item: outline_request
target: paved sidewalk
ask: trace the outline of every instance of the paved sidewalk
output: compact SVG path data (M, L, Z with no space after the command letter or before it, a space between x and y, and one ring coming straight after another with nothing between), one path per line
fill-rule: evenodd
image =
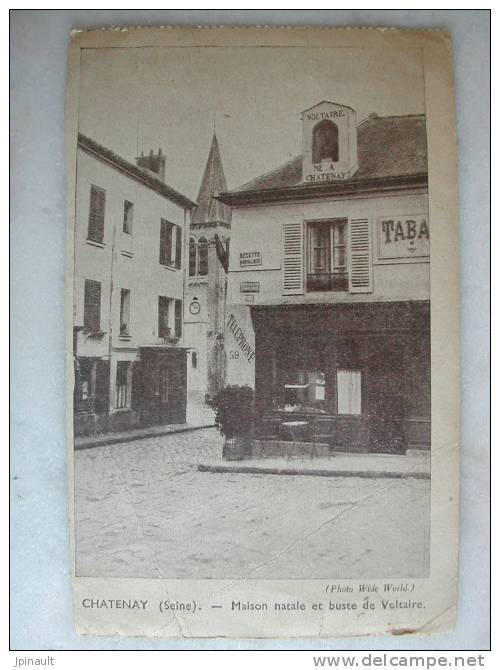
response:
M105 434L74 438L74 450L80 450L95 447L120 443L125 443L138 440L172 434L181 433L214 427L214 423L207 423L193 424L183 423L181 424L171 424L127 431L119 432L111 432Z
M319 458L303 459L290 458L250 460L244 461L229 461L221 460L199 463L198 468L202 472L223 473L244 473L286 475L302 475L332 477L396 478L407 478L430 479L431 465L430 452L424 453L412 453L405 455L377 454L350 454L336 451L330 459Z

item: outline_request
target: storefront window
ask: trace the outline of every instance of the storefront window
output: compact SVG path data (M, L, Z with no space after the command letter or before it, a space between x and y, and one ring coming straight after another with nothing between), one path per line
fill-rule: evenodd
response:
M347 290L348 279L347 274L346 247L346 220L335 220L331 221L309 222L308 227L307 289L307 291L322 291Z
M296 372L290 372L286 376L284 387L284 408L289 411L305 409L312 409L323 410L325 398L325 374L321 371L312 371L300 370Z
M338 414L344 414L357 415L361 414L361 372L358 370L337 370L337 396Z

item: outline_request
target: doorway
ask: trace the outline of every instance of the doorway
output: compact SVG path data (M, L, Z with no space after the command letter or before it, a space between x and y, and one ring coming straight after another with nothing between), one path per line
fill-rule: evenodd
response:
M169 369L165 364L161 364L159 370L159 396L161 411L161 413L164 418L168 418L169 396Z
M405 428L408 411L408 369L406 358L406 348L403 335L386 335L370 338L369 349L367 396L370 421L370 451L378 453L384 453L403 454L406 449L406 439Z

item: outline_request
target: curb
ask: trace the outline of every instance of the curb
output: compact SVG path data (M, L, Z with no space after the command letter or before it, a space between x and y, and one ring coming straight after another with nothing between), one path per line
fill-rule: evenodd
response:
M215 424L206 424L207 425L181 427L173 430L158 430L139 435L127 435L120 437L110 435L109 437L98 438L94 441L86 442L82 444L74 443L74 451L82 450L114 444L130 442L149 438L158 437L199 430L215 427Z
M239 473L262 474L287 475L317 476L328 477L350 477L373 478L400 478L431 479L430 473L422 471L413 472L389 471L372 471L309 469L305 470L291 467L278 468L274 467L256 466L233 466L221 464L215 465L199 464L197 468L199 471L211 473Z

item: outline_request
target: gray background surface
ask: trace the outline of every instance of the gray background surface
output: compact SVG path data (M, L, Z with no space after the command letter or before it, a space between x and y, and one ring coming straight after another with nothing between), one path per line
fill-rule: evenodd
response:
M15 10L11 12L11 349L12 360L11 429L11 647L16 650L49 649L273 649L486 649L489 645L489 162L489 118L490 18L488 10ZM350 25L447 28L453 35L454 47L458 129L462 312L461 319L462 361L462 460L460 580L458 625L454 633L444 636L318 641L314 640L248 641L206 640L181 641L79 637L73 632L69 560L68 503L64 415L64 311L63 306L65 239L64 102L67 49L70 30L118 25Z

